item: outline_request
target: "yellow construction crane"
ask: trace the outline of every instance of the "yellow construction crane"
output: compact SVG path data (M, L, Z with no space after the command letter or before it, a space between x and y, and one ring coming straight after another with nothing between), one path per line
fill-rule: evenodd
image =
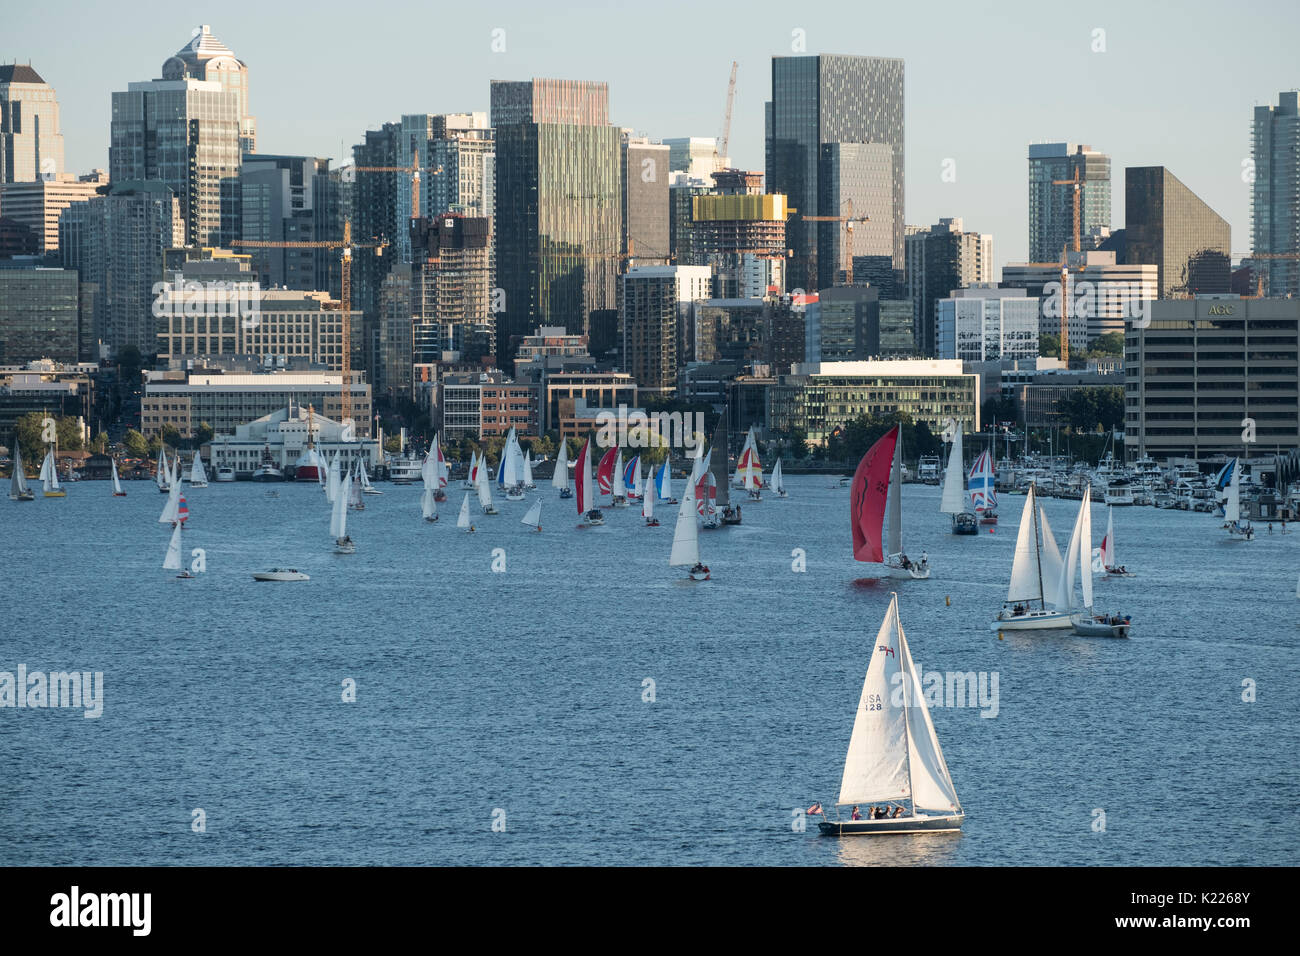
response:
M844 224L843 260L842 267L847 285L853 285L853 223L870 221L870 217L863 215L855 217L852 199L848 199L842 203L841 210L846 215L834 216L802 216L803 221L816 222L840 222ZM816 266L814 258L812 270L814 281L816 274Z
M1062 285L1060 331L1060 355L1062 362L1068 363L1069 356L1067 291L1068 287L1068 258L1064 249L1061 264L1061 281ZM1072 180L1052 180L1052 185L1072 185L1073 237L1073 250L1077 253L1081 251L1081 221L1080 212L1081 190L1084 181L1079 178L1079 169L1075 167Z
M340 249L341 253L342 346L341 353L342 381L341 403L342 409L341 418L343 422L351 418L350 381L351 374L350 351L351 322L350 317L351 308L350 277L353 249L373 249L378 257L389 244L383 241L373 243L353 243L350 219L344 221L344 233L341 241L279 241L233 240L231 244L236 247L257 248Z
M407 167L387 166L355 166L351 167L355 173L367 172L392 173L409 173L411 177L411 218L420 218L420 171L417 158L413 158L411 165ZM431 174L436 175L443 172L443 166L430 170Z
M721 137L715 142L714 155L714 166L715 172L721 168L721 159L728 157L729 140L733 109L738 62L733 61L731 66L722 133Z

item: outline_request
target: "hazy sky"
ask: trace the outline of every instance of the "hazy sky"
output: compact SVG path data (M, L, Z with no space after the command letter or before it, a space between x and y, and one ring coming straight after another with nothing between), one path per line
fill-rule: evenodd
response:
M0 22L0 61L29 62L59 93L68 168L76 173L107 164L111 92L159 75L161 65L203 22L247 64L260 151L345 157L364 131L408 113L488 110L489 80L541 76L609 81L612 122L656 137L717 135L721 130L730 61L740 62L730 151L735 165L763 169L763 103L770 95L770 56L791 54L792 31L804 30L807 52L903 57L906 62L906 222L921 225L955 215L970 229L993 234L996 262L1023 261L1027 246L1027 143L1054 141L1084 142L1112 155L1114 228L1123 226L1123 166L1163 164L1231 223L1233 252L1249 250L1249 188L1242 178L1242 161L1249 156L1251 107L1275 102L1278 91L1300 86L1300 6L1292 2L1094 2L1070 4L967 2L653 3L413 3L320 1L308 5L227 1L211 5L135 0L129 3L9 3ZM506 52L492 53L492 30L504 29ZM943 181L944 160L955 160L956 182Z

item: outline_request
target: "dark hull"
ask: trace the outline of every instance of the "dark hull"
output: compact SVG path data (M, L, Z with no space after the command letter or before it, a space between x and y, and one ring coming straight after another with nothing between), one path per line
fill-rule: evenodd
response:
M960 830L964 815L953 815L941 817L908 817L883 820L835 821L825 820L818 823L821 834L829 836L888 835L901 835L923 833L955 832Z

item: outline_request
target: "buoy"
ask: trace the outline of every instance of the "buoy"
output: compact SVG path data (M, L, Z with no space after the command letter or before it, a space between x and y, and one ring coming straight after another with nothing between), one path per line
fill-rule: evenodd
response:
M998 637L1000 641L1004 639L1003 631L999 631L998 633Z
M950 596L946 596L945 599L945 605L949 607L951 606L951 601Z

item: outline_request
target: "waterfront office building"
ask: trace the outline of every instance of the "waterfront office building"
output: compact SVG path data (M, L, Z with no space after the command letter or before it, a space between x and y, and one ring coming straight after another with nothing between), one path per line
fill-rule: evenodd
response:
M517 341L540 326L563 326L571 333L590 333L591 313L617 308L616 283L622 233L620 130L608 123L608 87L606 83L544 79L517 82L491 82L491 121L496 137L495 227L498 283L504 296L504 310L497 315L497 363L507 364Z
M466 437L476 440L507 435L515 427L519 439L541 435L541 385L514 381L500 371L444 375L440 383L442 420L440 430L445 441L453 441Z
M215 475L221 468L232 468L238 479L250 479L268 450L276 465L289 477L310 440L318 454L327 459L337 456L344 475L362 459L372 475L383 461L379 440L364 433L354 433L352 422L340 424L337 419L322 415L319 410L292 401L254 420L237 426L231 434L218 433L208 445L211 473ZM359 425L370 421L368 415L357 419Z
M0 366L23 365L44 358L63 364L72 364L92 357L92 316L84 313L78 274L75 270L37 267L36 260L0 260Z
M59 218L63 210L74 203L87 201L99 193L100 188L107 190L107 176L101 169L76 181L70 177L59 179L46 179L30 182L0 183L0 216L21 223L31 229L37 240L36 254L56 253L59 249L58 232Z
M64 171L64 147L59 122L59 104L54 89L28 64L0 64L0 184L36 181L40 179L55 179Z
M1279 93L1277 107L1255 106L1253 118L1252 147L1253 174L1251 220L1251 251L1255 254L1281 255L1287 258L1261 260L1258 269L1265 277L1265 293L1271 296L1300 295L1300 93L1294 90Z
M1087 146L1071 143L1050 143L1029 145L1028 201L1029 221L1028 246L1031 263L1060 262L1063 252L1068 248L1073 249L1073 187L1056 183L1077 178L1082 183L1080 199L1080 232L1082 238L1111 226L1111 184L1110 157Z
M1158 269L1158 295L1161 299L1230 292L1230 225L1164 167L1128 167L1125 171L1125 263L1130 264L1155 264Z
M876 228L888 221L889 249L896 268L902 268L904 253L904 62L900 59L854 56L824 55L772 58L772 98L766 109L766 184L769 192L784 194L799 216L841 216L839 198L851 194L851 184L859 178L874 185L883 168L883 159L871 151L822 149L829 144L884 144L891 150L889 211ZM831 286L837 264L834 248L821 249L821 238L835 230L823 230L799 217L789 222L789 243L793 253L788 286L811 291ZM838 186L829 190L822 188L828 162L830 171L844 167Z
M1300 447L1300 298L1256 299L1225 295L1152 302L1150 325L1129 327L1125 344L1125 442L1157 460L1179 455L1201 459L1216 455L1270 454Z
M810 441L824 443L834 429L863 415L881 416L902 410L915 422L925 422L933 433L941 432L948 417L960 422L968 434L980 430L980 375L963 371L963 363L956 360L914 359L814 363L794 366L790 375L780 376L776 385L768 387L767 424L770 430L787 433L794 428L804 428Z
M1143 316L1146 303L1158 297L1158 267L1153 264L1117 264L1115 252L1086 251L1081 253L1069 253L1068 291L1066 301L1069 342L1071 349L1080 350L1089 347L1102 334L1124 333L1127 323ZM1060 336L1061 270L1057 264L1004 264L1001 285L1006 288L1021 288L1040 301L1039 334Z
M1039 354L1039 301L1027 296L1024 289L1004 289L992 283L980 283L957 291L936 303L936 333L937 354L940 359L958 359L968 363L999 359L1031 359Z

